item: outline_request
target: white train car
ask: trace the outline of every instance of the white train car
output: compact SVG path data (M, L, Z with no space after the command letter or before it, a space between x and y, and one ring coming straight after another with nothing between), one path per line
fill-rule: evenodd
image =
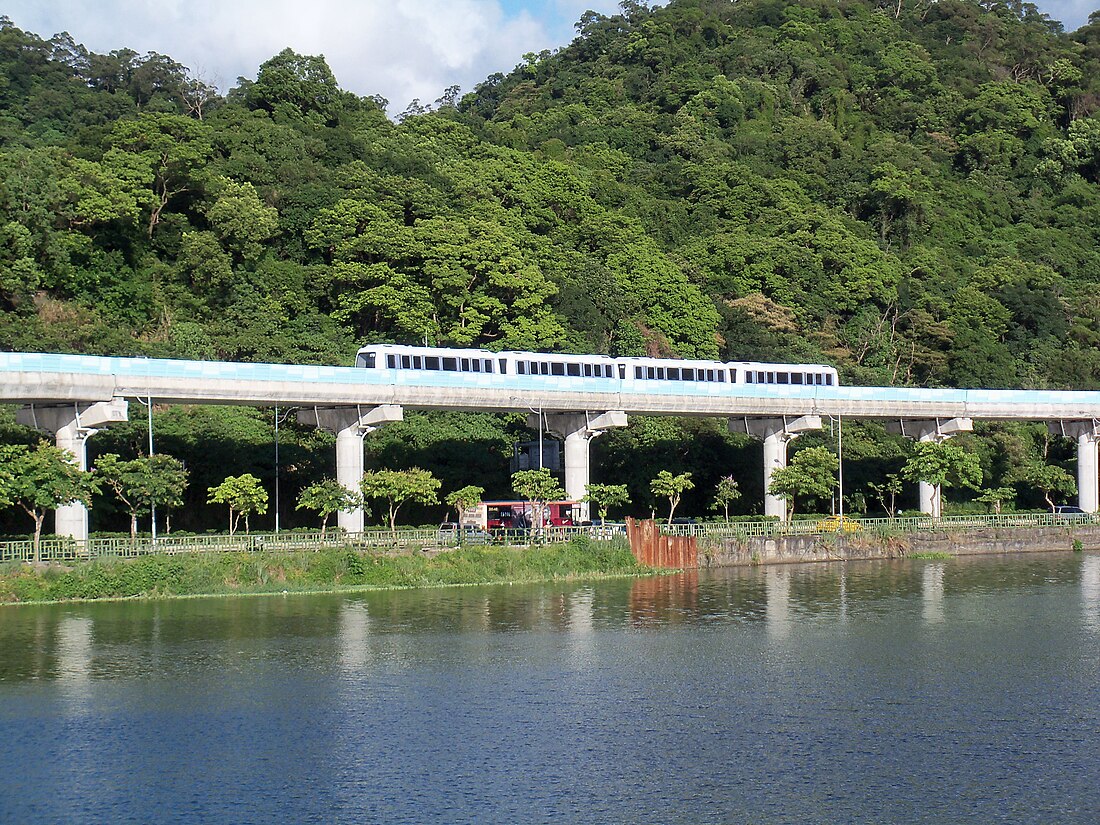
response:
M363 347L357 353L356 366L373 369L442 371L484 374L502 372L503 359L498 359L498 354L487 350L414 346L387 344L376 344Z
M560 386L576 379L588 388L612 391L629 388L637 392L648 386L653 392L667 393L693 385L709 396L734 385L814 386L832 387L840 386L836 368L824 365L787 364L637 357L613 358L605 355L556 354L515 351L493 352L487 350L386 344L376 344L362 347L357 354L356 366L370 369L435 371L484 375L505 375L538 384L545 377L551 383Z
M732 383L728 366L722 362L706 360L664 359L643 357L617 358L620 369L620 378L629 383L654 381L666 384L673 382L695 382L709 384L727 384Z
M779 364L755 362L733 362L728 365L735 384L801 385L822 386L838 386L838 375L835 368L823 365Z

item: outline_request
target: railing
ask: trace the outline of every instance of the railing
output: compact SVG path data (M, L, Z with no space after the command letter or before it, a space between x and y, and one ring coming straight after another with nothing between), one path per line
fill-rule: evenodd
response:
M741 539L748 538L832 534L857 535L864 532L878 535L972 529L998 529L1052 527L1070 527L1100 524L1100 514L1083 514L1061 515L1046 513L1002 514L946 516L936 520L929 516L899 518L845 518L843 524L837 519L824 516L818 519L808 519L785 522L772 521L690 524L676 524L661 527L663 531L670 534L703 537Z
M332 530L323 537L320 533L285 532L260 534L160 536L155 543L148 537L93 538L83 542L65 538L43 539L40 544L40 558L44 561L73 561L109 557L133 557L157 553L163 554L213 552L302 551L346 547L358 550L427 548L441 548L495 544L521 546L568 541L577 536L605 539L626 533L622 524L591 527L551 527L527 530L503 530L455 535L453 531L442 532L435 529L401 529L394 533L386 529L368 530L354 535ZM33 542L29 540L0 542L0 562L15 561L29 562L34 560Z
M150 538L93 538L83 543L63 538L42 539L39 550L42 561L73 561L109 557L134 557L154 553L245 552L268 551L306 551L345 547L360 550L430 548L488 545L526 546L568 541L577 536L606 540L625 535L625 526L618 524L577 527L548 526L540 529L481 531L455 536L455 532L430 529L389 531L381 528L351 535L335 531L326 534L293 532L223 535L159 536L154 544ZM935 531L992 528L1074 527L1100 524L1100 514L1057 515L1046 513L949 516L937 520L930 517L846 519L838 530L839 521L826 517L784 522L772 521L661 525L661 530L667 534L716 539L740 539L823 534L880 535ZM35 558L31 540L0 542L0 562L15 561L31 562Z

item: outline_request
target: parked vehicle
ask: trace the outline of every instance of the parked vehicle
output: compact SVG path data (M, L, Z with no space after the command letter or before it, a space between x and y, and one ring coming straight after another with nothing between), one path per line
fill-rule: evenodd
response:
M485 544L491 542L491 537L488 532L474 525L467 524L461 525L455 522L443 522L437 532L437 539L440 543L451 544Z
M1054 508L1053 514L1056 518L1071 519L1081 519L1089 516L1081 507L1070 505L1059 505Z

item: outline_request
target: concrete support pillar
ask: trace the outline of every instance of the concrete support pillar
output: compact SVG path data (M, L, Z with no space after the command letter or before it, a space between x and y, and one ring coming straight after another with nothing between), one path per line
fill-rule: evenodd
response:
M728 420L729 431L747 434L755 438L763 440L764 458L763 466L764 484L764 512L766 516L775 516L784 522L787 518L787 509L784 499L773 495L768 492L771 482L772 475L776 470L787 466L787 449L790 442L806 431L822 429L821 417L816 414L797 417L761 418L738 418Z
M973 430L972 418L954 418L953 419L903 420L896 422L890 422L887 426L887 431L924 442L939 443L961 432L969 432ZM919 485L919 504L921 512L930 515L934 518L941 518L942 506L940 491L937 486L921 481Z
M1052 435L1076 438L1078 443L1078 461L1077 472L1078 494L1078 506L1087 513L1096 513L1100 508L1100 485L1098 485L1098 443L1100 443L1100 422L1094 419L1090 420L1048 422L1048 429Z
M364 473L363 438L384 423L403 420L403 408L398 405L382 405L375 407L359 407L309 408L298 410L298 420L302 423L320 428L336 435L336 480L347 489L357 494L361 491L359 485ZM337 525L349 533L361 533L364 528L364 510L361 506L351 510L338 512Z
M620 411L609 411L602 413L583 412L546 414L544 418L547 431L563 439L564 447L565 487L568 500L580 502L587 492L587 487L590 482L590 441L609 429L628 426L627 413ZM587 501L579 504L581 521L589 521L589 507Z
M51 406L31 405L16 412L16 422L54 435L57 447L72 454L81 470L87 470L87 459L86 446L87 439L109 424L128 420L128 405L126 399L116 398L108 402L84 403ZM54 534L70 537L80 542L87 541L89 530L88 511L84 504L78 502L58 508L55 512Z

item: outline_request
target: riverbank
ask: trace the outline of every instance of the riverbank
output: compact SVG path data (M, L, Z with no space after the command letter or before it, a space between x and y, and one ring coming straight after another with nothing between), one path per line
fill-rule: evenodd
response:
M1027 528L979 528L963 530L934 530L905 534L882 534L869 530L840 534L832 533L804 535L725 539L699 542L698 561L700 567L783 564L827 561L920 558L948 559L965 556L1058 552L1074 550L1100 551L1100 525L1086 524Z
M342 547L313 551L271 551L192 553L141 556L133 559L106 558L62 565L34 566L16 563L0 566L0 604L131 598L158 598L371 589L528 582L623 575L640 575L649 569L638 564L624 540L605 542L579 538L569 542L530 548L470 547L435 553L364 553Z

